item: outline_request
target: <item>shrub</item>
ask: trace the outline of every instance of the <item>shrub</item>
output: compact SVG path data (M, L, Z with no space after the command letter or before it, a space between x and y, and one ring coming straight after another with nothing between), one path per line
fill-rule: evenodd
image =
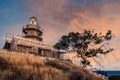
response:
M67 72L71 70L72 69L68 66L63 65L52 60L48 61L47 60L46 65L48 65L54 67L61 70L65 72Z
M0 70L4 70L4 69L8 68L8 62L2 57L0 57Z
M71 72L70 70L70 76L71 74L70 79L71 80L86 80L86 74L84 72L76 70L72 70Z

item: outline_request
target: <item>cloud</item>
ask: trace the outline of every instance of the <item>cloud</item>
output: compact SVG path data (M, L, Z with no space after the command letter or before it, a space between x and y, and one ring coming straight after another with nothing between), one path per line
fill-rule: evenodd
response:
M118 50L117 50L112 53L108 55L103 59L105 59L104 62L105 69L110 70L120 70L120 63L119 65L120 61L120 57L117 55L120 55L120 51Z
M117 55L120 55L120 51L118 50L116 50L106 55L99 55L99 57L95 57L94 59L92 58L89 59L91 62L92 67L99 69L106 70L120 70L120 63L119 65L120 61L120 57ZM97 63L96 64L96 62L97 62Z
M119 35L118 34L120 33L119 29L120 30L119 24L120 26L119 20L120 18L119 13L120 15L119 5L120 1L118 0L99 0L101 1L95 0L90 0L92 1L86 0L58 0L35 0L37 1L31 0L27 0L22 4L28 8L29 12L28 16L29 15L31 16L35 16L40 20L38 21L40 25L45 31L43 36L44 38L48 43L56 41L57 38L61 38L59 37L63 34L66 34L71 31L76 31L80 32L84 29L94 29L99 32L104 32L109 29L111 29L116 37L116 38L113 43L118 40ZM20 25L22 26L26 23L24 23ZM47 35L49 34L50 36ZM14 26L13 24L12 26ZM12 32L14 32L13 30ZM48 37L45 37L46 36Z
M60 34L67 33L71 31L76 31L80 32L84 29L94 29L97 31L104 32L109 29L111 29L115 34L115 35L119 36L119 24L120 26L119 20L120 18L119 13L120 15L119 5L120 1L118 0L99 0L101 1L95 0L90 0L92 1L86 0L58 0L35 0L37 1L31 0L25 0L27 1L22 1L24 6L28 8L29 16L34 16L38 17L39 21L38 21L40 25L41 26L46 30L48 30L48 31L45 31L44 34L47 35L50 29L51 33L52 32L52 37L54 39L56 39ZM59 34L53 34L54 33L51 31L57 32L59 32ZM49 42L53 41L51 38ZM47 39L50 39L46 37L44 37ZM22 24L23 25L26 23ZM47 29L48 27L49 29Z
M23 23L19 23L21 24L15 24L10 26L6 26L4 29L4 34L8 33L18 35L22 35L22 33Z
M23 23L19 24L16 24L8 26L3 27L2 31L1 29L0 42L0 48L3 48L5 42L6 34L9 33L13 35L22 35L22 28L23 24L22 26Z
M22 26L26 25L29 22L22 22L26 20L24 20L20 22L19 19L22 20L23 17L24 16L29 16L28 18L32 16L36 16L38 18L38 22L40 26L44 29L43 38L44 41L50 43L55 44L55 43L62 35L66 34L71 31L77 32L81 32L84 29L88 29L92 30L94 29L98 32L103 32L103 34L106 30L111 29L116 37L111 41L111 45L115 48L115 51L118 50L117 52L112 52L112 54L114 53L118 55L119 55L120 47L118 42L120 41L120 35L119 37L120 31L119 32L120 28L120 8L120 0L79 0L24 0L20 2L23 3L23 6L21 9L20 5L15 8L16 7L14 6L12 7L14 8L12 12L11 9L13 9L12 8L8 9L4 9L0 14L6 14L6 15L3 16L5 20L6 20L10 23L12 23L12 24L5 26L7 27L2 26L4 27L3 32L6 33L8 32L14 34L22 34ZM111 66L113 67L120 66L115 63L114 62L116 58L114 56L110 56L111 60L114 59L114 61L110 63L112 63L116 65L117 66ZM21 15L21 10L25 7L24 11L22 13L23 15L22 17L18 15ZM109 62L108 63L106 59L105 65L110 65ZM13 15L16 17L13 17L12 18L10 13L11 11L13 16ZM16 21L14 25L13 23L12 20L13 18L15 22ZM8 17L7 15L8 12L10 14ZM16 9L19 11L19 12L17 12ZM25 13L26 10L26 15ZM26 19L25 17L23 18ZM20 23L17 22L19 21ZM9 18L10 16L11 18ZM2 41L1 43L3 43Z
M80 2L78 3L77 3L78 1L77 0L73 1L64 0L59 1L55 0L50 1L48 0L40 1L38 0L36 1L31 0L27 2L30 7L32 12L33 10L33 14L37 14L35 15L40 16L40 19L41 23L48 24L49 24L50 27L54 27L55 26L51 25L51 22L55 24L59 23L60 24L66 25L67 29L71 31L72 29L75 30L75 27L77 31L80 27L80 29L89 28L95 28L93 29L104 31L108 29L113 29L112 25L113 26L116 27L115 30L116 28L115 32L119 32L118 30L119 26L118 28L119 22L118 24L119 18L119 14L120 12L118 3L117 2L119 1L114 1L114 2L111 0L112 1L102 0L100 5L100 2L96 0L88 1L89 0L82 1L80 0ZM64 28L66 27L62 26L57 28L59 28L65 29ZM72 1L73 2L75 3L73 5ZM81 2L83 3L84 4L79 3ZM81 6L82 4L84 6ZM30 5L32 4L33 6ZM103 2L105 3L102 3Z

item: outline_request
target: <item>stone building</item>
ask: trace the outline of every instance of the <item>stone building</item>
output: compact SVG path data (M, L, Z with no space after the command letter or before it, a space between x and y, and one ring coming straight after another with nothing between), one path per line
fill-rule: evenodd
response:
M39 26L37 22L37 18L33 16L34 17L30 17L30 23L24 27L22 32L23 32L24 35L20 36L8 34L6 36L6 42L4 46L4 49L6 49L10 51L21 52L25 53L29 53L43 56L54 57L58 57L58 56L55 49L54 50L53 46L44 42L43 41L42 37L43 31L43 29Z

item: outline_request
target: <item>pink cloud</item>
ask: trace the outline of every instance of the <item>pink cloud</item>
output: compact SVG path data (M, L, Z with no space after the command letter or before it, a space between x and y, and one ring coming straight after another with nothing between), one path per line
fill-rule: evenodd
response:
M111 42L111 46L118 50L119 51L114 50L117 52L112 52L112 54L114 54L119 58L117 55L119 55L120 45L119 40L120 42L120 35L119 37L120 31L120 14L119 3L113 2L115 3L99 4L95 3L88 5L83 8L76 4L75 5L71 5L69 0L35 0L37 1L32 0L28 0L23 3L29 8L31 17L31 16L35 16L38 17L39 20L38 20L40 27L41 25L44 30L43 37L43 41L54 44L62 35L66 34L71 31L75 31L80 32L84 29L88 29L92 30L94 29L99 32L103 32L103 34L106 30L111 29L116 37ZM8 26L4 29L5 33L10 32L8 33L17 34L21 34L22 32L22 26L24 26L27 21L24 23L22 23ZM116 65L118 64L113 62L117 59L113 56L109 56L109 59L114 60L114 61L110 63L114 63ZM109 62L107 62L103 64L106 65L110 65ZM106 58L105 60L107 61ZM119 64L118 66L120 66Z

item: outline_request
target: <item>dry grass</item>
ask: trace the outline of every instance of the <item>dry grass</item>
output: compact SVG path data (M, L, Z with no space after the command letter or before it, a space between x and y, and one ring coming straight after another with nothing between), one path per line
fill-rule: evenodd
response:
M94 75L94 74L87 70L77 66L67 61L62 61L57 59L53 60L49 59L45 59L45 58L32 55L28 54L17 53L9 52L4 50L0 50L0 80L103 80L102 78Z

